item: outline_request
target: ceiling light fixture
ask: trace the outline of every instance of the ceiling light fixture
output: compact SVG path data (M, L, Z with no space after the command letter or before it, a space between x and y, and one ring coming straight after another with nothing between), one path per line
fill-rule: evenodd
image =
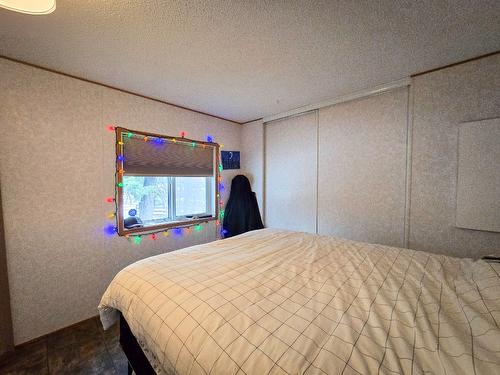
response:
M56 0L0 0L0 7L10 10L23 13L35 15L40 15L52 13L56 7Z

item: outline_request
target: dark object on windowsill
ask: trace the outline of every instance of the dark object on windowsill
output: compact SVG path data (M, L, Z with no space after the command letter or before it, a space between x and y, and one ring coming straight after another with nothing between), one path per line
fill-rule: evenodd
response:
M243 175L238 175L232 179L230 196L224 211L223 228L222 232L226 238L238 235L250 231L264 228L261 218L257 201L255 194L251 189L250 183L247 177Z
M139 217L135 216L131 216L124 219L124 227L127 229L142 227L143 227L143 223L141 219Z
M213 216L209 214L205 215L187 215L186 218L193 219L193 218L197 219L210 218Z
M496 256L483 256L481 259L487 262L494 263L500 263L500 257Z

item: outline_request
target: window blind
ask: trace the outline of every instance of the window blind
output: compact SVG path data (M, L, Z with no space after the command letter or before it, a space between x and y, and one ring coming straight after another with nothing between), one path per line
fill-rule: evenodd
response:
M141 138L133 137L123 137L123 168L126 174L139 175L172 176L191 176L202 177L214 175L214 152L215 148L207 145L203 146L199 145L194 146L190 143L184 142L174 142L166 140L162 142L149 141L145 141Z

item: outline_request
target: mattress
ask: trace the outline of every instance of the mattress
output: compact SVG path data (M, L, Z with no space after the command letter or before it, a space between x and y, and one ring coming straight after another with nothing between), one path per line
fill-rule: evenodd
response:
M238 236L151 257L134 263L118 273L104 294L98 309L105 329L116 322L120 310L156 372L163 374L331 374L500 374L500 264L456 258L399 248L356 242L339 238L264 228Z

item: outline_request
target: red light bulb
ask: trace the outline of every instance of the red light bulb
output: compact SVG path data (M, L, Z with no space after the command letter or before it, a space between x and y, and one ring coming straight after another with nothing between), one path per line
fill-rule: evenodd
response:
M115 130L115 126L113 125L109 125L108 127L107 125L107 130L110 132L114 132Z
M112 197L108 197L107 199L106 197L106 202L110 203L114 202L114 198Z

